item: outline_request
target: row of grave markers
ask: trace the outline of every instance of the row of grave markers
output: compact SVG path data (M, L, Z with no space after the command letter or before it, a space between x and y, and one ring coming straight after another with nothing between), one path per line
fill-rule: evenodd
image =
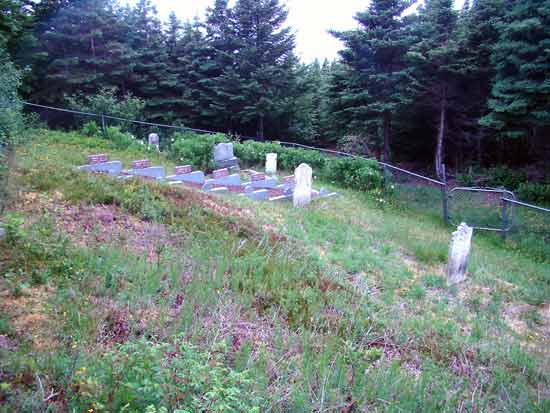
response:
M254 200L273 201L288 200L293 199L295 206L300 207L307 205L312 198L331 197L337 195L322 189L318 192L312 188L312 169L305 163L297 167L295 175L283 177L281 183L277 176L269 176L261 172L249 171L249 181L242 181L240 173L232 171L228 168L221 168L213 171L212 176L208 177L201 171L194 171L190 165L176 166L173 175L167 175L164 166L152 166L150 160L137 160L132 162L130 169L124 170L121 161L109 161L108 156L104 154L88 155L88 164L78 167L79 170L104 174L121 179L128 179L136 177L167 182L171 185L188 185L212 193L239 193ZM273 170L273 154L268 154L268 166Z

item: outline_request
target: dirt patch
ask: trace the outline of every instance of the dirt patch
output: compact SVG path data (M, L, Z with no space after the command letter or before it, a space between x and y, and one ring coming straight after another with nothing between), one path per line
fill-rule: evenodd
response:
M2 313L7 315L18 339L24 340L31 343L32 347L38 350L47 350L56 348L59 344L54 332L54 321L50 315L46 313L46 303L54 292L50 287L41 286L34 288L24 289L21 295L17 297L10 295L8 291L4 289L0 295L0 309ZM3 341L12 347L16 345L18 340Z
M219 217L229 230L235 233L244 233L247 237L254 238L262 238L266 234L269 238L270 242L276 242L286 240L286 238L278 232L276 226L270 225L266 225L258 226L255 221L256 215L253 210L238 207L223 201L211 195L202 192L187 188L161 187L162 194L167 197L180 208L190 208L194 206L199 206ZM233 221L227 220L228 217L233 218Z
M70 239L74 245L81 247L94 247L107 244L114 244L136 255L145 255L150 262L157 260L158 256L167 245L179 245L182 238L170 233L165 225L155 223L142 220L130 214L125 213L121 208L113 205L100 205L96 206L82 205L72 205L56 200L43 200L39 202L35 202L32 207L27 208L27 212L33 213L37 212L44 213L45 212L54 217L56 229ZM26 197L33 201L38 201L36 195L30 194Z

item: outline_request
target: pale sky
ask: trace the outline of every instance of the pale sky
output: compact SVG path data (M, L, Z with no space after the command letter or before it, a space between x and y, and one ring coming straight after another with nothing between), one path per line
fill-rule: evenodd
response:
M344 30L356 28L356 23L353 17L359 11L363 11L368 7L369 1L365 0L280 0L287 5L289 12L288 24L296 31L296 53L305 62L310 62L317 58L322 61L326 58L330 60L337 58L337 53L342 47L341 43L328 33L328 29ZM202 21L206 8L214 4L214 0L153 0L160 14L164 19L171 11L175 11L180 20L191 20L197 15ZM461 7L464 0L455 0L456 7Z

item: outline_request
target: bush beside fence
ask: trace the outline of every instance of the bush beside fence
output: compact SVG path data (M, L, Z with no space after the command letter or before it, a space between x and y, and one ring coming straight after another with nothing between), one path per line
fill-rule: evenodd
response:
M235 141L234 152L244 165L249 167L264 166L267 153L278 153L278 167L282 170L292 171L302 163L307 163L315 170L316 176L338 184L360 190L381 190L385 187L382 171L377 162L358 158L340 158L323 154L317 151L295 148L287 148L276 142L267 143L252 141L247 141L240 143ZM214 168L212 157L214 146L218 143L227 141L227 136L220 134L206 136L189 132L183 134L177 133L172 136L173 141L168 150L169 156L176 162L182 162L191 164L196 168L207 170Z

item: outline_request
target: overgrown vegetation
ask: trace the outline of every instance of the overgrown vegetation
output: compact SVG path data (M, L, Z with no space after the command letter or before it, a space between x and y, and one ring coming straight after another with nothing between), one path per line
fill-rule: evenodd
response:
M2 293L0 325L0 411L100 411L159 412L188 411L231 412L266 411L455 411L459 409L493 411L547 411L550 380L543 341L547 331L548 266L534 262L521 251L513 252L476 233L468 282L448 289L444 271L449 229L419 213L380 202L371 192L359 192L336 187L342 196L299 211L284 204L255 203L240 197L214 198L199 192L140 181L124 182L73 171L89 153L102 151L124 161L152 156L143 146L120 152L110 140L41 130L41 139L20 149L15 177L20 189L17 207L4 217L8 234L0 244L0 289ZM158 161L173 166L161 156Z
M292 171L302 163L306 163L314 169L317 177L359 190L383 190L385 185L380 168L377 162L360 159L329 157L317 151L284 147L277 143L269 143L250 141L240 143L236 142L234 146L235 155L240 159L244 166L259 166L264 165L267 153L277 153L278 168L285 171ZM218 143L227 141L227 137L223 134L209 135L201 135L193 133L181 134L177 133L172 136L173 142L169 149L169 156L176 163L188 163L201 170L212 170L214 166L212 156L214 146Z

